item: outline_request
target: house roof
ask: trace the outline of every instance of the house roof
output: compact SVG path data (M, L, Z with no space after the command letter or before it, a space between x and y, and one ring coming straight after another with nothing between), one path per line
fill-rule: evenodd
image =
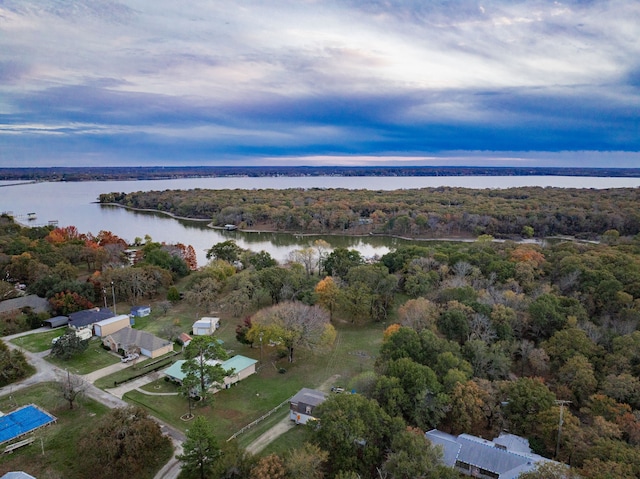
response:
M76 328L88 326L103 320L114 316L113 312L108 308L94 308L68 314L69 316L69 325Z
M7 472L7 473L0 477L0 479L36 479L35 477L22 471L10 471L12 472Z
M426 432L426 436L433 444L442 446L444 453L443 460L446 465L453 466L458 461L498 474L500 479L515 479L523 472L534 469L538 462L546 462L550 460L529 452L508 449L505 445L466 434L462 434L456 437L436 430Z
M153 351L161 348L171 343L152 334L147 332L131 328L124 328L109 335L118 345L135 345L142 349Z
M240 355L236 355L222 363L222 367L227 371L233 369L235 375L236 374L257 363L257 360Z
M291 398L290 403L301 403L306 404L312 406L316 406L320 404L326 400L326 393L321 391L308 388L303 388Z
M120 315L102 320L95 323L95 325L104 326L121 321L126 319L128 323L130 320L128 315Z
M54 328L62 326L68 324L69 320L70 319L66 316L57 316L43 321L43 323L48 323L52 329L53 328Z
M256 363L258 361L241 355L237 355L223 362L217 361L211 361L211 364L220 364L223 369L228 371L233 368L235 374L236 374ZM185 374L182 370L182 364L184 364L185 360L178 360L168 368L164 370L164 374L180 381L184 380Z
M215 317L204 317L194 322L193 327L202 327L209 328L218 323L219 322L219 318Z
M50 306L47 300L36 295L27 295L7 300L0 302L0 313L3 313L12 311L26 307L30 307L35 313L46 311L48 311Z

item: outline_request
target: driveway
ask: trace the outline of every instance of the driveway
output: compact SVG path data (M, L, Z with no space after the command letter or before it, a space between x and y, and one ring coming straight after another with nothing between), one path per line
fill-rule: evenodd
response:
M48 326L8 336L2 338L9 348L20 350L36 370L35 374L19 382L0 388L0 396L11 394L21 389L43 382L60 382L64 380L68 372L42 359L49 354L49 350L39 353L32 353L11 343L12 339L34 333L49 331ZM130 365L118 363L80 377L85 380L85 395L111 408L118 408L130 405L122 399L122 395L129 390L137 388L144 384L153 381L147 378L146 382L137 380L124 385L123 389L115 388L116 394L97 388L93 384L97 379L122 369ZM180 463L175 456L182 453L182 447L185 437L182 432L154 417L159 424L163 433L171 439L174 445L174 455L170 460L157 474L154 479L177 479L180 472Z

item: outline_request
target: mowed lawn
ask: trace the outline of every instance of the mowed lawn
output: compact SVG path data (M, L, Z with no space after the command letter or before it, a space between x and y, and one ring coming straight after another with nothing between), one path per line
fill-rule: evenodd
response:
M52 342L51 344L52 339L56 338L64 334L67 328L61 328L48 331L30 334L12 339L11 343L30 352L37 353L44 351L51 348Z

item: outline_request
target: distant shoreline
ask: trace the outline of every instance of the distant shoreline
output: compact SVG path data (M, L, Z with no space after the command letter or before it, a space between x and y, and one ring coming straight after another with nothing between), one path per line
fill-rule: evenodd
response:
M0 168L0 181L33 182L129 181L136 180L159 180L193 178L232 177L303 177L326 176L349 177L412 177L517 176L552 176L640 178L640 168L527 167L423 166L360 166L356 167L340 166L273 166L269 167L219 166L205 166L165 167L151 166L149 167L43 167L21 168Z

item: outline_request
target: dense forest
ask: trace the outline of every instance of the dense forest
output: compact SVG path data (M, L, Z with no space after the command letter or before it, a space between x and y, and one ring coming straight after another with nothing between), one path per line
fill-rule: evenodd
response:
M306 233L373 234L391 234L417 238L466 237L487 234L499 238L565 235L594 240L608 232L625 236L640 233L640 190L634 188L608 189L604 190L530 187L482 190L448 187L386 191L329 189L202 190L174 190L100 194L100 203L113 203L132 208L152 209L187 218L211 219L214 226L233 224L242 229L265 229Z
M153 166L151 167L56 167L0 168L0 180L57 181L147 180L156 179L244 176L251 177L296 176L528 176L532 175L541 176L627 177L640 177L640 168L544 168L502 167L458 167L436 166L364 166L360 167L344 166L172 166L163 167Z

